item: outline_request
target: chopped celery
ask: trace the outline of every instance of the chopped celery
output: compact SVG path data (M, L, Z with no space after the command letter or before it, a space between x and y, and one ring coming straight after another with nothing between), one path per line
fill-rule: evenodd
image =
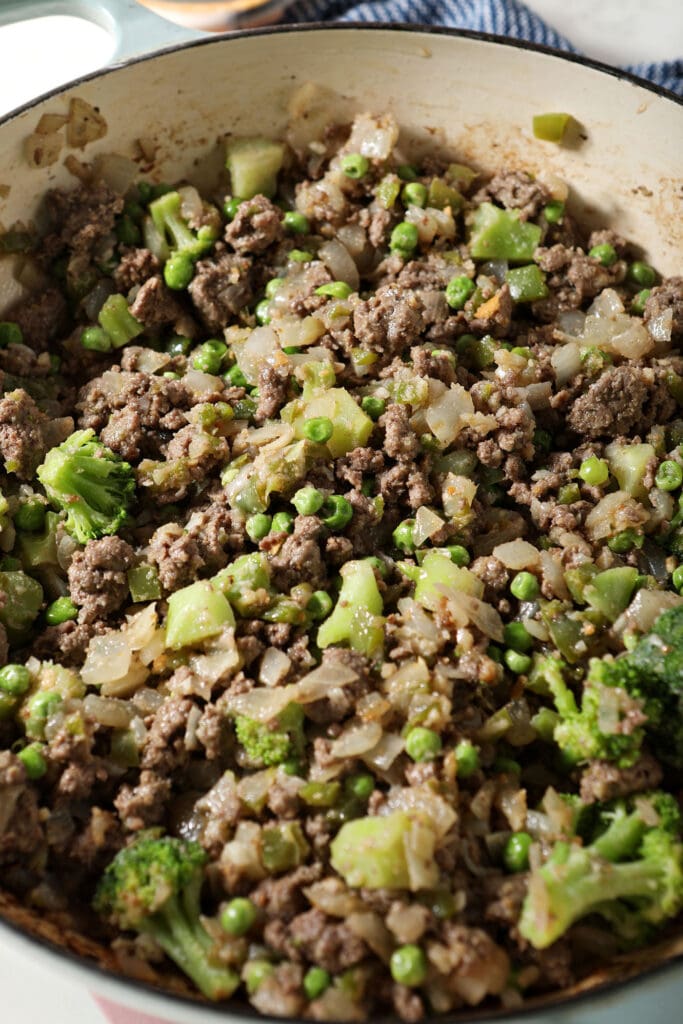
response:
M411 819L403 810L388 815L359 818L344 824L331 844L331 862L333 867L345 880L349 886L373 889L388 888L410 888L410 876L404 841L410 831Z
M320 648L347 641L356 649L366 651L377 642L376 629L382 625L375 620L382 615L383 603L374 573L372 558L347 562L341 569L342 585L334 611L322 624L318 630L317 643Z
M141 334L145 329L143 324L130 313L127 302L124 296L119 294L113 294L106 299L98 315L98 320L101 326L110 338L113 347L118 348L122 347Z
M238 557L235 561L219 572L213 580L214 585L223 593L239 615L247 617L257 616L271 604L273 596L268 559L264 554L256 552Z
M377 185L375 191L375 195L378 202L384 209L388 210L393 207L401 189L401 182L395 175L387 175Z
M419 568L408 563L397 563L402 572L416 583L414 598L417 603L430 610L436 609L443 602L446 587L480 598L483 588L480 580L468 569L454 564L448 552L440 550L428 551Z
M242 199L249 199L260 193L271 199L275 194L277 187L277 176L282 166L285 150L284 145L261 137L254 138L237 138L229 140L226 147L226 166L231 176L233 195Z
M532 123L533 133L535 137L541 140L559 143L563 141L569 126L573 119L571 115L567 113L544 113L533 117Z
M198 581L173 593L168 600L168 612L166 626L166 642L168 647L173 650L197 644L222 632L226 626L233 627L235 623L233 611L226 597L209 581Z
M153 565L143 563L128 570L127 577L131 599L134 603L157 600L161 597L161 590L157 570Z
M637 568L624 566L605 570L594 577L592 581L584 589L584 599L597 611L604 615L609 621L613 622L627 606L637 582L638 572Z
M0 622L5 627L10 643L14 645L26 640L31 626L37 617L43 602L43 590L39 583L21 571L2 571L0 575L0 595L4 598L0 602Z
M333 428L332 434L325 444L334 459L342 456L357 447L365 445L374 427L372 419L366 415L347 390L343 388L330 388L309 399L297 399L287 405L281 412L282 419L293 426L298 438L306 438L306 421L314 418L325 417L331 421Z
M573 568L567 570L564 574L565 582L572 598L576 602L582 604L586 604L585 589L599 572L594 563L590 562L584 562Z
M535 264L528 265L509 270L506 274L506 281L509 286L512 299L518 303L535 301L547 297L548 292L543 271Z
M466 165L456 163L452 163L448 165L446 172L446 179L450 182L467 189L478 175L476 171Z
M263 864L268 872L279 873L295 868L303 862L307 856L310 848L305 838L299 822L286 822L263 829L261 841L261 856Z
M534 252L540 241L541 235L541 228L533 223L521 221L519 210L505 210L486 202L479 206L475 213L471 231L469 245L471 254L475 259L492 260L506 260L517 263L527 263L533 259Z
M620 488L636 498L645 498L647 494L643 481L646 474L648 463L655 458L655 448L649 444L640 444L622 445L611 443L605 450L605 454L608 460L610 471L616 478Z

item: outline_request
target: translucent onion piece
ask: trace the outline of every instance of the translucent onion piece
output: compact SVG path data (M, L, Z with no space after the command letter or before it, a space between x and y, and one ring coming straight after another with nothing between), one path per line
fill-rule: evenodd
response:
M288 656L282 651L274 647L267 648L262 657L259 672L259 681L265 685L271 687L278 685L287 675L291 666L291 662Z
M651 337L658 343L666 343L671 341L673 322L673 309L670 307L648 321L647 329Z
M358 724L353 724L348 728L336 739L330 745L330 756L337 760L357 757L375 748L382 735L382 729L378 722L369 722Z
M442 529L444 525L444 520L426 506L420 506L417 511L415 517L415 523L413 529L413 541L415 545L419 547L427 540Z
M640 589L628 607L615 622L613 627L616 634L620 635L627 630L635 629L644 633L650 630L661 613L670 608L675 607L683 603L683 596L669 591L650 590Z
M576 341L570 341L554 348L551 354L551 363L555 372L557 381L560 385L564 385L581 371L581 351L579 345Z
M291 702L310 703L329 695L334 688L351 682L357 678L357 674L351 667L340 664L324 663L321 666L309 673L296 683L272 689L268 688L257 688L247 693L236 695L229 701L229 709L232 714L241 714L265 722L275 717Z
M371 159L386 160L390 155L392 150L398 139L399 131L395 118L390 114L384 114L378 117L365 113L360 113L354 120L350 136L344 148L345 152L360 154Z
M540 551L532 544L523 540L512 540L499 545L494 548L492 554L497 558L508 568L514 570L519 570L538 566L540 562Z
M318 257L326 265L335 281L344 281L354 292L359 289L360 280L356 264L348 250L343 244L334 238L323 243L318 252Z
M127 729L130 723L133 712L130 702L97 696L96 694L88 694L84 699L83 705L86 715L103 726L116 729Z
M475 413L472 399L463 386L454 384L433 401L431 399L431 381L430 383L430 403L425 413L425 418L430 430L442 444L447 445L453 442L464 426L462 419L463 415Z

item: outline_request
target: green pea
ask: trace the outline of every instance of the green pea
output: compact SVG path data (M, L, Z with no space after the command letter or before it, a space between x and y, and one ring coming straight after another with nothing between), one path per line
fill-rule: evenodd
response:
M19 325L15 322L3 321L0 324L0 348L4 348L10 345L19 344L23 344L23 333Z
M296 234L305 235L310 232L310 227L308 219L303 214L296 211L288 211L284 214L283 221L283 225L286 231Z
M552 438L549 432L542 429L538 429L534 431L533 440L534 445L543 452L550 452L552 445Z
M331 597L327 592L319 590L314 592L311 596L306 606L306 610L314 621L318 621L327 617L333 609L333 601Z
M641 285L642 287L649 288L655 283L656 277L656 272L650 265L642 261L635 261L628 267L628 278L635 283Z
M408 206L412 205L420 208L424 208L427 202L428 192L426 186L418 182L410 182L404 186L401 192L401 198L404 205Z
M315 295L326 296L342 300L346 299L354 291L346 282L340 281L334 281L323 285L315 289Z
M660 464L655 477L655 484L660 490L667 491L672 491L678 489L683 482L683 468L677 463L671 460L666 460Z
M675 589L680 592L683 591L683 565L679 565L672 573L672 582ZM1 689L1 682L0 687Z
M323 444L331 438L334 431L334 426L331 420L327 417L316 417L305 420L302 428L304 437L316 443Z
M418 176L418 171L413 165L403 164L398 167L397 174L400 179L406 181L414 181Z
M321 808L328 808L336 804L339 798L341 787L339 782L335 781L326 783L320 782L308 782L298 790L298 795L302 801L309 806Z
M401 550L407 553L411 552L415 550L415 545L413 539L413 532L415 520L411 518L402 521L393 531L392 538L395 546Z
M194 264L191 258L183 253L178 253L169 257L164 266L164 279L167 286L173 290L183 290L189 285L194 275Z
M442 746L442 742L439 734L430 729L422 727L414 727L408 734L405 741L405 748L407 753L414 761L419 762L430 760L437 756L441 752Z
M243 976L246 988L249 995L253 995L268 977L272 975L275 969L274 965L268 961L255 959L247 962L243 969Z
M592 247L589 251L588 256L598 261L605 267L611 267L617 260L617 253L613 246L608 243L604 243Z
M527 672L531 666L531 658L527 655L512 649L507 649L504 654L504 662L511 671L518 675Z
M231 900L222 910L220 916L220 922L223 929L231 935L237 937L245 935L251 928L256 921L257 911L251 900L242 897L238 897Z
M269 299L264 299L256 305L254 312L255 317L258 324L264 326L271 322L270 309L270 303Z
M651 293L649 289L643 289L634 296L631 303L631 310L634 314L641 315L644 313L647 301Z
M529 851L533 841L531 836L526 831L512 834L508 839L503 850L503 862L507 870L512 873L519 873L527 870L529 863Z
M224 215L228 221L232 221L234 219L241 204L242 200L237 197L230 197L224 201L223 210Z
M418 945L409 944L397 948L393 953L390 960L390 968L393 979L398 983L410 987L416 987L423 983L427 975L427 962L424 952Z
M37 692L28 700L26 709L27 713L25 724L26 735L33 739L42 739L44 735L45 724L51 713L62 703L62 699L58 693L42 690Z
M479 757L477 749L470 740L462 740L456 746L454 751L457 764L457 776L460 778L468 778L479 769Z
M254 416L257 407L256 403L250 398L246 398L236 401L233 408L235 418L249 420Z
M80 341L83 348L90 351L107 352L111 350L112 346L112 341L108 333L101 327L92 326L84 329L81 335Z
M118 220L116 225L115 232L118 241L122 244L128 246L135 246L139 244L141 240L141 234L138 226L129 214L124 213Z
M192 364L193 368L199 371L212 375L216 375L220 372L223 361L228 352L226 344L218 339L212 339L205 342L193 353Z
M276 277L267 282L265 289L265 296L269 299L274 297L278 290L284 282L284 278Z
M246 533L252 541L257 542L265 537L270 532L272 524L272 520L270 516L263 513L258 513L249 517L246 522L245 527Z
M0 692L12 696L22 696L29 690L31 679L28 669L24 666L16 663L11 663L4 666L0 671Z
M65 596L57 599L48 606L45 612L45 616L46 622L50 625L58 625L78 618L78 609L70 597Z
M152 186L149 182L142 180L137 183L137 192L141 203L146 204L152 199Z
M309 262L313 259L313 254L309 251L297 249L291 249L288 254L288 258L292 261L300 263Z
M579 469L579 475L585 482L591 486L600 486L608 481L609 477L609 468L606 461L595 456L592 456L582 462Z
M247 387L248 383L242 371L239 366L236 364L230 368L225 375L225 378L228 383L236 387Z
M344 155L341 159L340 163L343 171L346 176L355 180L362 178L368 172L370 165L368 159L364 156L357 153Z
M317 966L312 966L303 977L303 986L305 994L309 1000L313 1000L319 997L329 986L331 982L330 974L322 968Z
M34 781L44 776L47 770L47 763L43 753L45 745L35 742L25 747L18 752L17 756L24 766L27 778Z
M361 408L373 421L377 421L384 413L386 409L386 400L372 396L364 396L361 401Z
M32 532L39 531L44 527L46 514L46 507L43 501L35 497L22 501L14 517L14 525L19 531Z
M325 500L324 494L312 486L305 486L297 491L292 498L291 502L300 515L314 515L322 506Z
M512 774L517 775L521 774L521 765L515 760L511 758L503 756L500 756L495 759L493 766L494 773L505 774Z
M560 223L563 218L565 210L565 204L560 201L552 201L546 205L543 211L544 216L547 222L553 224Z
M375 787L375 782L373 776L368 773L358 773L348 777L345 782L345 789L348 794L364 802L369 799Z
M271 532L276 533L282 532L291 533L293 529L294 518L290 512L283 511L274 514L272 519Z
M182 336L174 335L168 341L165 346L165 351L172 356L181 355L187 355L192 347L192 343L191 339Z
M471 561L471 558L469 553L465 547L461 545L450 545L446 549L452 562L459 567L465 567L469 565Z
M322 508L322 521L329 529L338 530L344 529L348 524L353 516L353 507L349 501L342 496L336 495L332 495L326 499Z
M405 257L410 255L417 246L419 238L417 227L410 222L404 221L395 226L392 232L390 240L390 249Z
M448 306L452 309L457 310L462 309L475 290L475 283L468 277L464 275L460 275L453 278L449 281L445 291L445 295Z
M510 590L513 596L521 601L532 601L538 596L540 588L536 577L528 572L524 571L516 574L510 585Z
M505 625L504 630L504 641L509 648L518 651L525 652L531 649L534 642L533 638L524 625L520 622L512 622Z

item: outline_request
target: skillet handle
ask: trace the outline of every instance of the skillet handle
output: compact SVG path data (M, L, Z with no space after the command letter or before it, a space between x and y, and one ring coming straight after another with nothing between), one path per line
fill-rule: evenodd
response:
M55 15L80 17L101 26L111 35L114 45L108 63L116 65L123 63L131 58L156 49L204 38L205 33L183 28L160 17L134 0L3 0L0 4L0 26L31 19Z

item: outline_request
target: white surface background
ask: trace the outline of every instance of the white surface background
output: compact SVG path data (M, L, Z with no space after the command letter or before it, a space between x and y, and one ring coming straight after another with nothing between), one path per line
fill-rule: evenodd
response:
M528 0L528 4L588 55L613 64L683 57L683 3L678 0ZM104 30L88 22L69 17L53 17L0 29L0 115L37 95L70 79L106 64L112 50L112 41ZM3 994L0 1017L9 1024L104 1024L104 1018L87 993L60 979L58 971L48 980L41 970L34 972L24 959L3 948L0 960L0 988Z

